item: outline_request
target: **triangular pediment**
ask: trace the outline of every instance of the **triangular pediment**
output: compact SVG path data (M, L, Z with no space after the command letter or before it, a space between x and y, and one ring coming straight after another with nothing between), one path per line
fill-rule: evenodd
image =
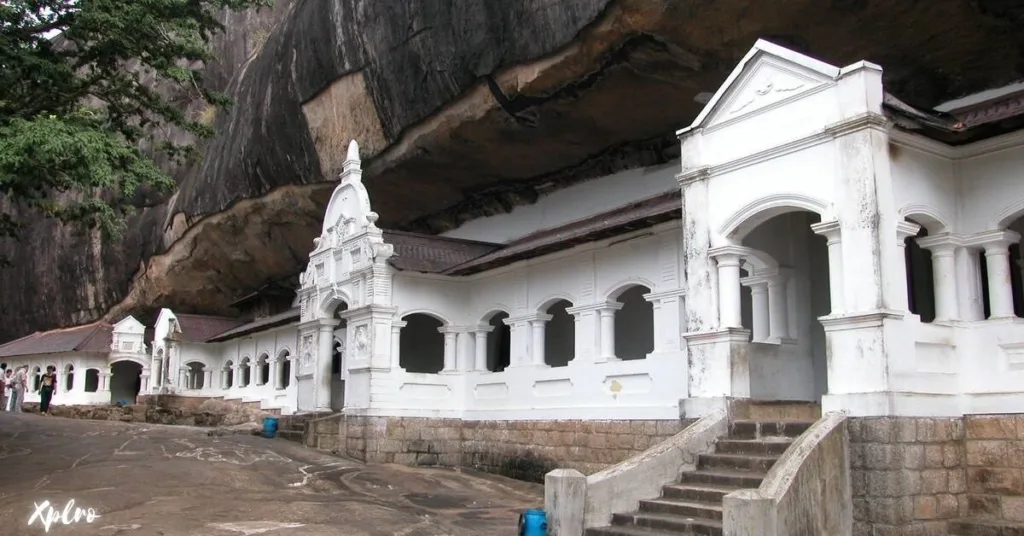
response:
M760 39L740 62L695 120L691 126L680 133L699 127L707 128L733 121L797 99L833 83L841 73L839 68Z
M117 333L129 333L140 334L145 332L145 326L132 316L128 316L123 319L114 325L113 331Z

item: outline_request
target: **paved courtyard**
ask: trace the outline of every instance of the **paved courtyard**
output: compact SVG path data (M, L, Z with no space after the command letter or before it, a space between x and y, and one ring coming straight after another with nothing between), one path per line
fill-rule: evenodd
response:
M0 533L7 535L71 534L144 536L157 535L244 536L255 535L394 535L415 536L515 534L519 511L542 504L541 486L465 471L366 465L306 449L292 442L246 435L209 436L206 429L118 422L75 420L24 414L0 413ZM57 514L31 517L45 500L50 502ZM84 514L75 522L75 508L92 509L98 516L90 523ZM75 505L67 511L68 525L58 518L72 499ZM48 533L43 520L51 520Z

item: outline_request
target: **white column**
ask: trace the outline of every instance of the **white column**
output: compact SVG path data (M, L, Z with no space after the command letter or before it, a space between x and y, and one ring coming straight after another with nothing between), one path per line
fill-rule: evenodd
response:
M455 372L457 365L456 361L457 357L457 333L446 327L442 327L437 330L444 334L444 364L442 372Z
M282 365L281 358L275 357L270 361L271 365L271 371L272 379L271 377L272 388L276 390L281 388L280 374Z
M746 284L751 289L752 307L752 341L757 342L765 342L769 337L769 320L770 316L768 294L768 286L767 281L763 279Z
M740 295L740 255L727 253L715 257L718 270L718 280L720 319L720 328L742 328L741 304Z
M99 384L99 391L110 391L110 383L109 379L112 373L106 372L99 372L98 376Z
M487 349L488 333L493 330L493 326L478 326L474 332L475 342L475 361L473 369L477 371L487 371Z
M232 384L232 388L237 389L241 387L241 364L233 364L231 368L233 376Z
M475 338L468 328L460 328L456 340L457 356L456 358L457 370L464 372L468 372L473 370L475 362Z
M622 308L623 304L619 303L609 303L607 306L599 310L599 326L600 336L599 362L615 361L618 360L615 349L615 313Z
M391 370L396 371L401 370L400 359L401 356L400 351L401 329L407 325L407 322L403 321L393 321L391 331Z
M933 265L933 290L935 302L935 321L947 321L959 319L959 308L957 296L957 276L955 252L958 244L947 235L918 239L918 245L930 251Z
M1009 231L1002 231L988 236L982 246L984 247L987 269L990 312L990 318L1007 318L1014 317L1013 294L1010 276L1009 253L1008 248L1011 244L1019 242L1021 236L1016 233Z
M769 317L769 339L775 342L780 342L788 337L789 333L788 319L789 315L788 299L788 287L787 282L791 277L787 274L781 274L768 279L767 286Z
M902 267L897 273L901 275L896 282L897 290L893 307L898 310L903 311L909 310L907 281L906 242L908 238L916 236L920 230L920 226L911 222L905 221L897 222L897 244L900 257L903 261L898 265ZM917 242L921 246L921 240Z
M545 364L545 335L546 323L551 320L552 315L544 314L539 314L530 320L531 332L531 364L540 366Z
M958 277L957 288L957 297L960 321L979 321L984 319L984 310L982 281L980 265L980 258L979 247L970 247L966 246L955 249L956 272Z
M814 233L825 237L827 242L829 265L830 299L831 314L837 314L843 312L845 308L844 291L844 281L841 236L839 223L834 221L812 224L811 228Z
M186 389L191 387L188 382L188 367L180 367L179 370L178 380L178 384L181 388Z
M320 320L321 324L317 328L317 353L314 357L315 361L314 376L316 388L315 403L317 409L331 409L332 375L332 366L334 347L334 332L340 321L332 319L327 320ZM348 365L343 361L342 366Z
M213 371L210 367L204 367L203 370L204 377L203 388L205 390L209 390L213 389L212 381Z

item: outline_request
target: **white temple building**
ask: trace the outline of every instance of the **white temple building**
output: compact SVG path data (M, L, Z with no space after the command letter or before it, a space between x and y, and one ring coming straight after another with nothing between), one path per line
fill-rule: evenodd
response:
M359 415L477 420L666 419L705 414L728 398L820 401L823 410L843 410L854 416L947 415L1024 412L1024 288L1019 261L1024 205L1024 132L1015 131L961 144L956 133L1024 113L1020 93L992 92L948 104L941 112L915 110L884 92L881 67L865 61L839 68L760 40L744 58L691 125L679 131L682 160L669 166L632 170L574 185L501 215L472 220L441 237L380 229L362 178L358 146L353 142L298 289L270 290L240 300L238 319L179 314L165 308L149 332L131 316L112 326L100 323L32 335L0 346L0 361L38 371L53 363L63 375L54 404L128 402L138 393L232 398L288 413L332 410Z

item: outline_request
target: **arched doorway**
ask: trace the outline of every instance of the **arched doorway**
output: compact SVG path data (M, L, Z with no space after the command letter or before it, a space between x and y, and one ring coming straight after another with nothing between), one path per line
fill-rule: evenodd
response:
M111 404L120 405L130 405L135 403L141 388L141 375L143 368L141 364L133 361L117 361L111 365L110 389L111 397Z
M422 313L414 313L401 318L407 324L400 330L399 365L409 373L423 373L434 374L443 370L445 365L444 360L444 334L438 330L445 325L442 321L430 315Z

